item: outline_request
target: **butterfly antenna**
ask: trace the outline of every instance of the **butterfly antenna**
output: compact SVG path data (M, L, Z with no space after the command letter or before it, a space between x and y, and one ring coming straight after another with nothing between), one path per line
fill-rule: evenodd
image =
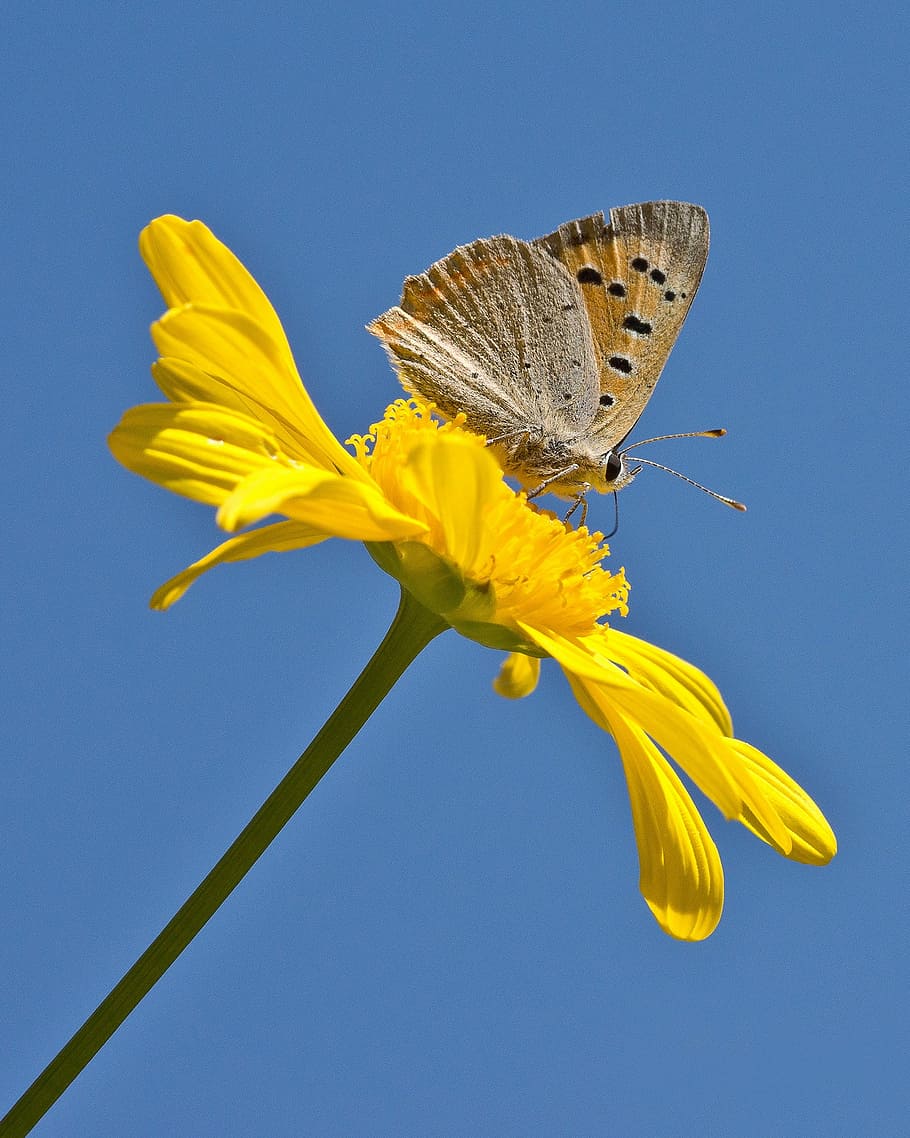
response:
M718 493L699 483L678 471L663 464L651 460L643 459L636 455L635 461L642 464L651 466L662 470L677 477L719 501L739 511L746 512L746 505L736 500ZM699 431L669 434L657 436L636 442L623 450L620 457L624 456L641 446L656 442L684 438L719 438L726 435L726 429L721 428Z
M664 471L680 479L717 500L741 512L745 512L747 508L743 503L714 491L678 471L663 464L636 456L635 461L640 464L651 466Z
M641 446L656 442L684 438L719 438L725 436L727 432L724 428L713 429L693 432L677 433L658 436L635 442L621 452L626 454Z

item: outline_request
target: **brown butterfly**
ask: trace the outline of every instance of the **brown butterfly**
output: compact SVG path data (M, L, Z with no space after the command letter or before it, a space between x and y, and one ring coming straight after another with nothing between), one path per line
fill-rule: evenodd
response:
M481 239L460 247L422 273L405 279L401 303L374 320L367 328L382 341L405 389L435 404L446 418L465 412L468 426L494 445L504 468L535 494L546 490L580 502L588 488L615 492L635 476L620 448L651 396L700 283L709 250L708 214L698 205L661 200L614 209L608 224L602 213L566 223L552 234L528 243L507 235Z

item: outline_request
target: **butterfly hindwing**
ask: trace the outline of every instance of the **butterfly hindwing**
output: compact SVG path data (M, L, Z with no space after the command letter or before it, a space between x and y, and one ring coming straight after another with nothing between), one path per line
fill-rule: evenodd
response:
M400 305L386 312L367 326L384 344L405 388L434 403L449 419L462 410L468 413L468 426L490 437L526 430L539 437L570 438L589 431L598 406L599 386L595 347L579 284L563 265L536 246L506 235L476 241L458 248L423 273L406 279Z

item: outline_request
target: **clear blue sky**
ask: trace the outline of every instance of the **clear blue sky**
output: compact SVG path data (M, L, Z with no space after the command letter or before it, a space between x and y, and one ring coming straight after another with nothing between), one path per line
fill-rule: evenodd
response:
M164 616L145 607L153 588L218 541L212 514L125 473L109 456L103 439L126 406L154 398L148 328L162 304L135 250L139 228L163 211L202 218L243 258L275 301L316 404L340 436L364 429L399 391L380 348L362 326L398 299L401 281L460 243L503 230L528 239L593 210L661 196L701 202L711 213L713 246L702 288L641 427L648 434L726 425L725 441L667 444L658 456L750 505L740 516L653 470L624 492L615 555L634 585L627 629L693 660L721 685L740 735L763 747L811 791L836 827L842 852L826 870L789 864L704 805L726 866L727 906L719 931L703 945L676 944L657 929L640 897L627 796L613 744L584 718L553 665L533 698L511 705L491 693L497 655L448 633L421 658L242 886L39 1127L43 1138L410 1135L895 1136L906 1128L907 765L907 294L904 15L896 5L750 4L176 4L7 4L3 17L4 281L5 502L0 900L0 1098L8 1105L105 994L225 848L338 702L392 618L397 590L358 546L340 543L215 571ZM609 527L613 505L600 499L590 520Z

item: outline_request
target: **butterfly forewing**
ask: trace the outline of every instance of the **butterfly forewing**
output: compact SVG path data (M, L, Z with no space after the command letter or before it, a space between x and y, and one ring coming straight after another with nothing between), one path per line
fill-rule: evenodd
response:
M546 250L568 269L580 286L594 336L598 362L601 407L591 429L606 451L618 445L633 427L653 391L700 282L708 253L709 231L707 215L701 207L682 202L658 201L612 209L608 225L601 213L564 224L557 231L533 243Z

